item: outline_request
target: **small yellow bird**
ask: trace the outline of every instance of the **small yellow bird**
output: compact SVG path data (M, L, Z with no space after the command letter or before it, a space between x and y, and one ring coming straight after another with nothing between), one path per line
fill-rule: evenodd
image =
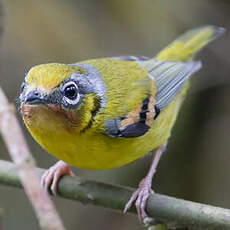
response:
M48 152L61 160L47 171L43 176L42 183L46 189L51 185L52 193L56 192L58 180L64 174L73 175L69 166L74 166L86 169L103 170L122 166L135 160L155 149L153 160L147 176L140 182L139 187L134 193L125 208L125 213L135 200L138 215L141 220L146 217L145 207L148 196L152 193L151 184L158 162L164 150L181 105L188 87L188 82L191 75L201 68L201 62L192 60L194 54L214 39L223 34L225 29L213 26L205 26L187 32L153 58L139 57L132 56L95 59L72 64L62 64L54 63L35 66L29 71L22 85L20 97L22 117L27 128L36 141Z

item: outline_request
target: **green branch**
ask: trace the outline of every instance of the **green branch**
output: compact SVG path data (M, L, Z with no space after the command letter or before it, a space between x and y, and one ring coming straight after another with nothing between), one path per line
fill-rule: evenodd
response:
M157 194L154 194L149 198L147 206L147 211L150 217L152 217L158 222L163 222L170 228L202 229L230 229L230 210L197 203L193 202ZM125 204L128 200L134 190L130 188L118 186L87 180L77 177L71 177L65 176L60 182L58 188L58 195L64 198L81 201L81 202L110 208L118 210L123 210ZM4 184L10 186L22 187L14 164L6 161L0 160L0 184ZM43 169L37 169L40 177L44 171ZM129 211L135 212L135 208L133 208Z

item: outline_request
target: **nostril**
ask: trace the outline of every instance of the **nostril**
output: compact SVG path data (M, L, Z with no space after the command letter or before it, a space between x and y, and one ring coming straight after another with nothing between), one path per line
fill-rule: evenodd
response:
M25 103L30 104L38 104L42 103L42 96L40 92L36 91L32 91L28 93L25 98Z

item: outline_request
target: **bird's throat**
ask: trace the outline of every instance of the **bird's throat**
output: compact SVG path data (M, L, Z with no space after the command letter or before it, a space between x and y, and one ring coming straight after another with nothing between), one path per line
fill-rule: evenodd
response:
M23 118L23 119L26 125L29 129L30 131L34 130L32 131L36 133L42 132L49 133L56 132L54 133L63 132L71 132L76 131L80 125L80 120L78 116L72 111L67 111L59 106L57 105L33 105L23 104L21 110Z

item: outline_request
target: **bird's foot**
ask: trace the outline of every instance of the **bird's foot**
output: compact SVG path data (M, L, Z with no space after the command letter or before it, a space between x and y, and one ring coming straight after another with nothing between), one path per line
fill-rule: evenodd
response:
M50 188L51 192L56 195L58 182L60 178L64 175L67 175L74 176L74 174L71 170L69 165L62 161L58 161L58 162L47 170L43 175L41 179L41 186L44 187L47 192L48 192L50 186Z
M138 217L141 222L148 216L145 210L147 200L149 196L150 195L154 193L154 192L151 188L151 181L149 177L145 177L139 184L139 186L137 190L133 193L130 199L126 205L124 209L124 213L126 213L128 209L132 206L133 202L136 200L135 204L137 211Z

